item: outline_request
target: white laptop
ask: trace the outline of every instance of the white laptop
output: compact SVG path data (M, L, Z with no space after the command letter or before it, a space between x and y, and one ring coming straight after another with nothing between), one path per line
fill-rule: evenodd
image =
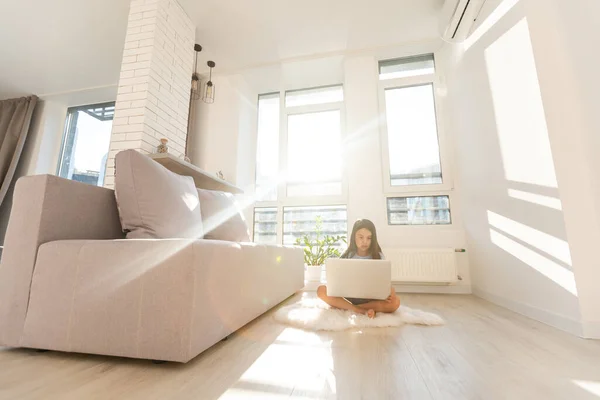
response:
M349 259L331 258L326 261L327 296L356 298L375 299L385 300L390 294L391 282L391 261L387 260L355 259Z

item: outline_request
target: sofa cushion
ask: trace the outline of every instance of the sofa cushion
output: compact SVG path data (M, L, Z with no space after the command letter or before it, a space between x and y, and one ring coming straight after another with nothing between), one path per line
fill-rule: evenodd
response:
M203 238L203 233L201 211L199 207L199 198L192 178L175 174L150 158L134 150L127 150L116 154L115 179L115 193L123 230L127 232L127 238Z
M205 239L223 240L237 242L249 242L250 240L247 224L233 195L225 192L202 189L197 189L200 201L201 212L205 231Z

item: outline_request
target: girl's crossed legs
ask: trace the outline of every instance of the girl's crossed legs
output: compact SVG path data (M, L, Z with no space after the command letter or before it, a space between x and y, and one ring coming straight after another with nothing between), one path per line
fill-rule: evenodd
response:
M390 296L385 300L371 300L367 302L355 305L343 297L335 297L327 295L327 289L325 285L322 285L317 288L317 296L322 300L332 307L340 309L353 311L353 312L366 315L370 318L374 318L377 312L393 313L400 307L400 300L392 286L390 293Z

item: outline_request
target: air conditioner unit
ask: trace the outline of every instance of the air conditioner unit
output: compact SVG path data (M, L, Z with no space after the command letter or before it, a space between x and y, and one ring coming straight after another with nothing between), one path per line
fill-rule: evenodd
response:
M471 33L473 27L486 0L445 0L442 11L441 21L442 35L444 39L448 41L459 42L465 40Z

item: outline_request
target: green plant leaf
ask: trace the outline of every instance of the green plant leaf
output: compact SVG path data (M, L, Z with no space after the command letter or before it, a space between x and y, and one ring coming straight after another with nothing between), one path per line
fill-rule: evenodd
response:
M304 247L304 262L308 265L321 265L325 262L327 258L340 257L341 253L337 246L347 243L346 236L342 235L332 236L322 234L322 229L323 221L321 216L317 216L316 221L314 234L306 234L299 238L297 238L295 243Z

